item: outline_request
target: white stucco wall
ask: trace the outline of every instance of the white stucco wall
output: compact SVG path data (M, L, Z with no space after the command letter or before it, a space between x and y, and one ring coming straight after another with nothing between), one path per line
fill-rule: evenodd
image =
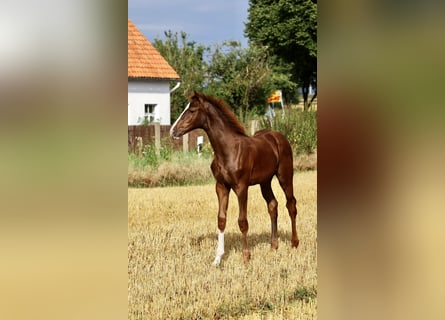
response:
M155 104L154 120L159 122L163 125L170 125L170 95L169 80L128 80L128 125L136 125L141 124L145 116L144 109L145 104Z

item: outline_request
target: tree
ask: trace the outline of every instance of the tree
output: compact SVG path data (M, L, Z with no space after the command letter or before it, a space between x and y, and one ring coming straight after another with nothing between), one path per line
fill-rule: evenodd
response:
M172 93L171 102L171 119L173 123L177 119L188 102L186 97L194 90L201 91L204 84L205 77L205 73L207 69L207 65L204 60L204 53L209 49L201 45L197 45L194 41L187 41L188 35L184 32L180 32L180 39L178 39L178 33L173 33L169 30L164 33L166 38L165 41L158 39L154 39L154 45L160 53L181 77L181 85L176 91ZM171 86L176 85L173 82Z
M309 108L310 104L308 100L309 86L316 86L317 68L317 1L305 0L249 0L249 6L248 21L246 24L245 32L251 43L258 45L266 46L270 52L278 57L291 70L292 80L296 82L301 86L303 95L305 109Z
M253 44L246 48L242 48L241 43L234 41L227 41L212 47L205 47L187 39L187 34L181 31L180 36L167 30L164 41L155 38L154 45L161 54L178 73L181 77L182 81L181 87L172 94L172 104L171 119L173 123L178 117L187 103L187 97L194 90L211 94L222 99L230 105L243 121L251 113L264 114L266 103L266 99L277 87L289 89L287 92L296 92L296 86L290 79L290 75L280 62L274 61L272 68L270 58L265 47L258 47Z
M207 74L207 85L206 92L219 97L226 101L244 122L248 114L252 112L264 114L266 97L272 92L273 88L271 81L271 70L269 66L269 58L267 52L263 49L253 46L246 49L242 48L240 43L235 41L224 42L222 45L216 45L211 53Z

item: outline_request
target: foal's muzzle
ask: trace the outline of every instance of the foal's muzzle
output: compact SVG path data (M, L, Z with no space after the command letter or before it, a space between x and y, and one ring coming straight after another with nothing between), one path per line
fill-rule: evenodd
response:
M179 139L183 134L184 133L180 130L176 130L176 126L170 129L170 136L175 139Z

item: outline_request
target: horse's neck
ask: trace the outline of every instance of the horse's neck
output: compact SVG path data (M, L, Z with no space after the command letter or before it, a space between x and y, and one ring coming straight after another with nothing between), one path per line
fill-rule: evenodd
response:
M232 153L233 145L234 140L238 139L243 136L241 135L228 125L224 123L222 119L218 118L210 120L207 127L205 130L208 136L213 149L215 154L219 156L224 158L228 156Z

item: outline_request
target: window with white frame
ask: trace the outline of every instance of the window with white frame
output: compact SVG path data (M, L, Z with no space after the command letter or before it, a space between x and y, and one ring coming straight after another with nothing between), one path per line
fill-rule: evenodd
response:
M154 121L155 119L155 112L156 104L145 104L144 107L144 119L150 123Z

